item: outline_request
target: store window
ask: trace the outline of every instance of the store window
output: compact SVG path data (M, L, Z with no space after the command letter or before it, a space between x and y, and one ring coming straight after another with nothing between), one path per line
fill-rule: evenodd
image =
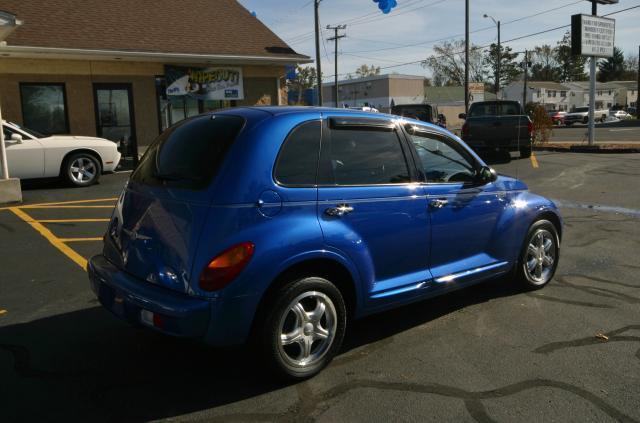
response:
M70 132L67 113L65 85L53 83L20 83L20 90L22 106L22 111L24 126L47 135L56 134L65 134Z
M234 106L235 101L205 100L200 100L187 96L168 96L166 93L166 81L164 77L156 77L156 89L157 101L160 125L160 132L177 123L187 118L198 115L202 113L214 111L218 109Z

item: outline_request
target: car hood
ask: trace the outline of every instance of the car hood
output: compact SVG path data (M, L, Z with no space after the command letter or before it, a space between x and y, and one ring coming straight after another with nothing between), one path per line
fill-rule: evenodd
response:
M527 184L520 180L510 176L499 174L495 182L494 183L498 189L506 191L521 191L528 190Z
M86 146L114 146L117 144L115 142L102 138L87 136L64 136L57 135L39 139L43 142L51 142L62 143L72 145L76 144Z

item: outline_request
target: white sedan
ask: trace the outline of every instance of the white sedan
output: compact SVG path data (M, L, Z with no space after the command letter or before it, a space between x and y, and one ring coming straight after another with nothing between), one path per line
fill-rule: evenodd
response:
M3 121L2 125L4 133L8 167L10 176L22 179L59 177L76 186L87 186L96 183L103 172L114 171L119 163L121 155L115 142L101 138L82 136L45 136L34 131L11 122Z

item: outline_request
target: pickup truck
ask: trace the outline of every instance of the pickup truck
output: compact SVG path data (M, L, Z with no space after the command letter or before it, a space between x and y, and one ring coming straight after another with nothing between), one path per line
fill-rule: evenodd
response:
M589 120L589 107L577 107L575 110L565 115L564 122L566 126L570 126L575 123L588 124ZM594 117L596 121L604 122L609 114L608 110L596 110L594 113Z
M533 125L531 120L524 112L520 104L515 101L485 101L473 103L470 107L467 116L463 113L458 116L466 122L462 125L461 137L469 146L477 152L488 151L502 151L506 152L519 151L521 157L530 157L532 149L532 139Z

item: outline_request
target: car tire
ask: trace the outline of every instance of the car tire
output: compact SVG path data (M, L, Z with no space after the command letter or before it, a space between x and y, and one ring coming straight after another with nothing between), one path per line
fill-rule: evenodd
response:
M529 229L526 236L516 269L516 279L524 289L530 290L541 289L553 278L559 261L560 245L559 235L555 226L549 220L537 220Z
M271 294L265 306L265 313L258 317L261 320L257 335L261 352L266 360L268 367L280 377L289 380L302 380L313 376L322 370L333 358L340 349L346 328L346 309L343 297L338 288L328 280L318 277L305 277L286 284Z
M78 187L83 187L92 185L98 182L102 171L102 169L98 159L94 156L88 153L75 153L66 158L62 166L61 176L70 185Z
M520 158L530 158L532 153L532 146L528 145L530 146L522 147L520 149Z
M588 117L584 117L582 121L583 124L588 124L589 120L589 118Z
M565 125L568 127L572 126L573 122L565 122Z

